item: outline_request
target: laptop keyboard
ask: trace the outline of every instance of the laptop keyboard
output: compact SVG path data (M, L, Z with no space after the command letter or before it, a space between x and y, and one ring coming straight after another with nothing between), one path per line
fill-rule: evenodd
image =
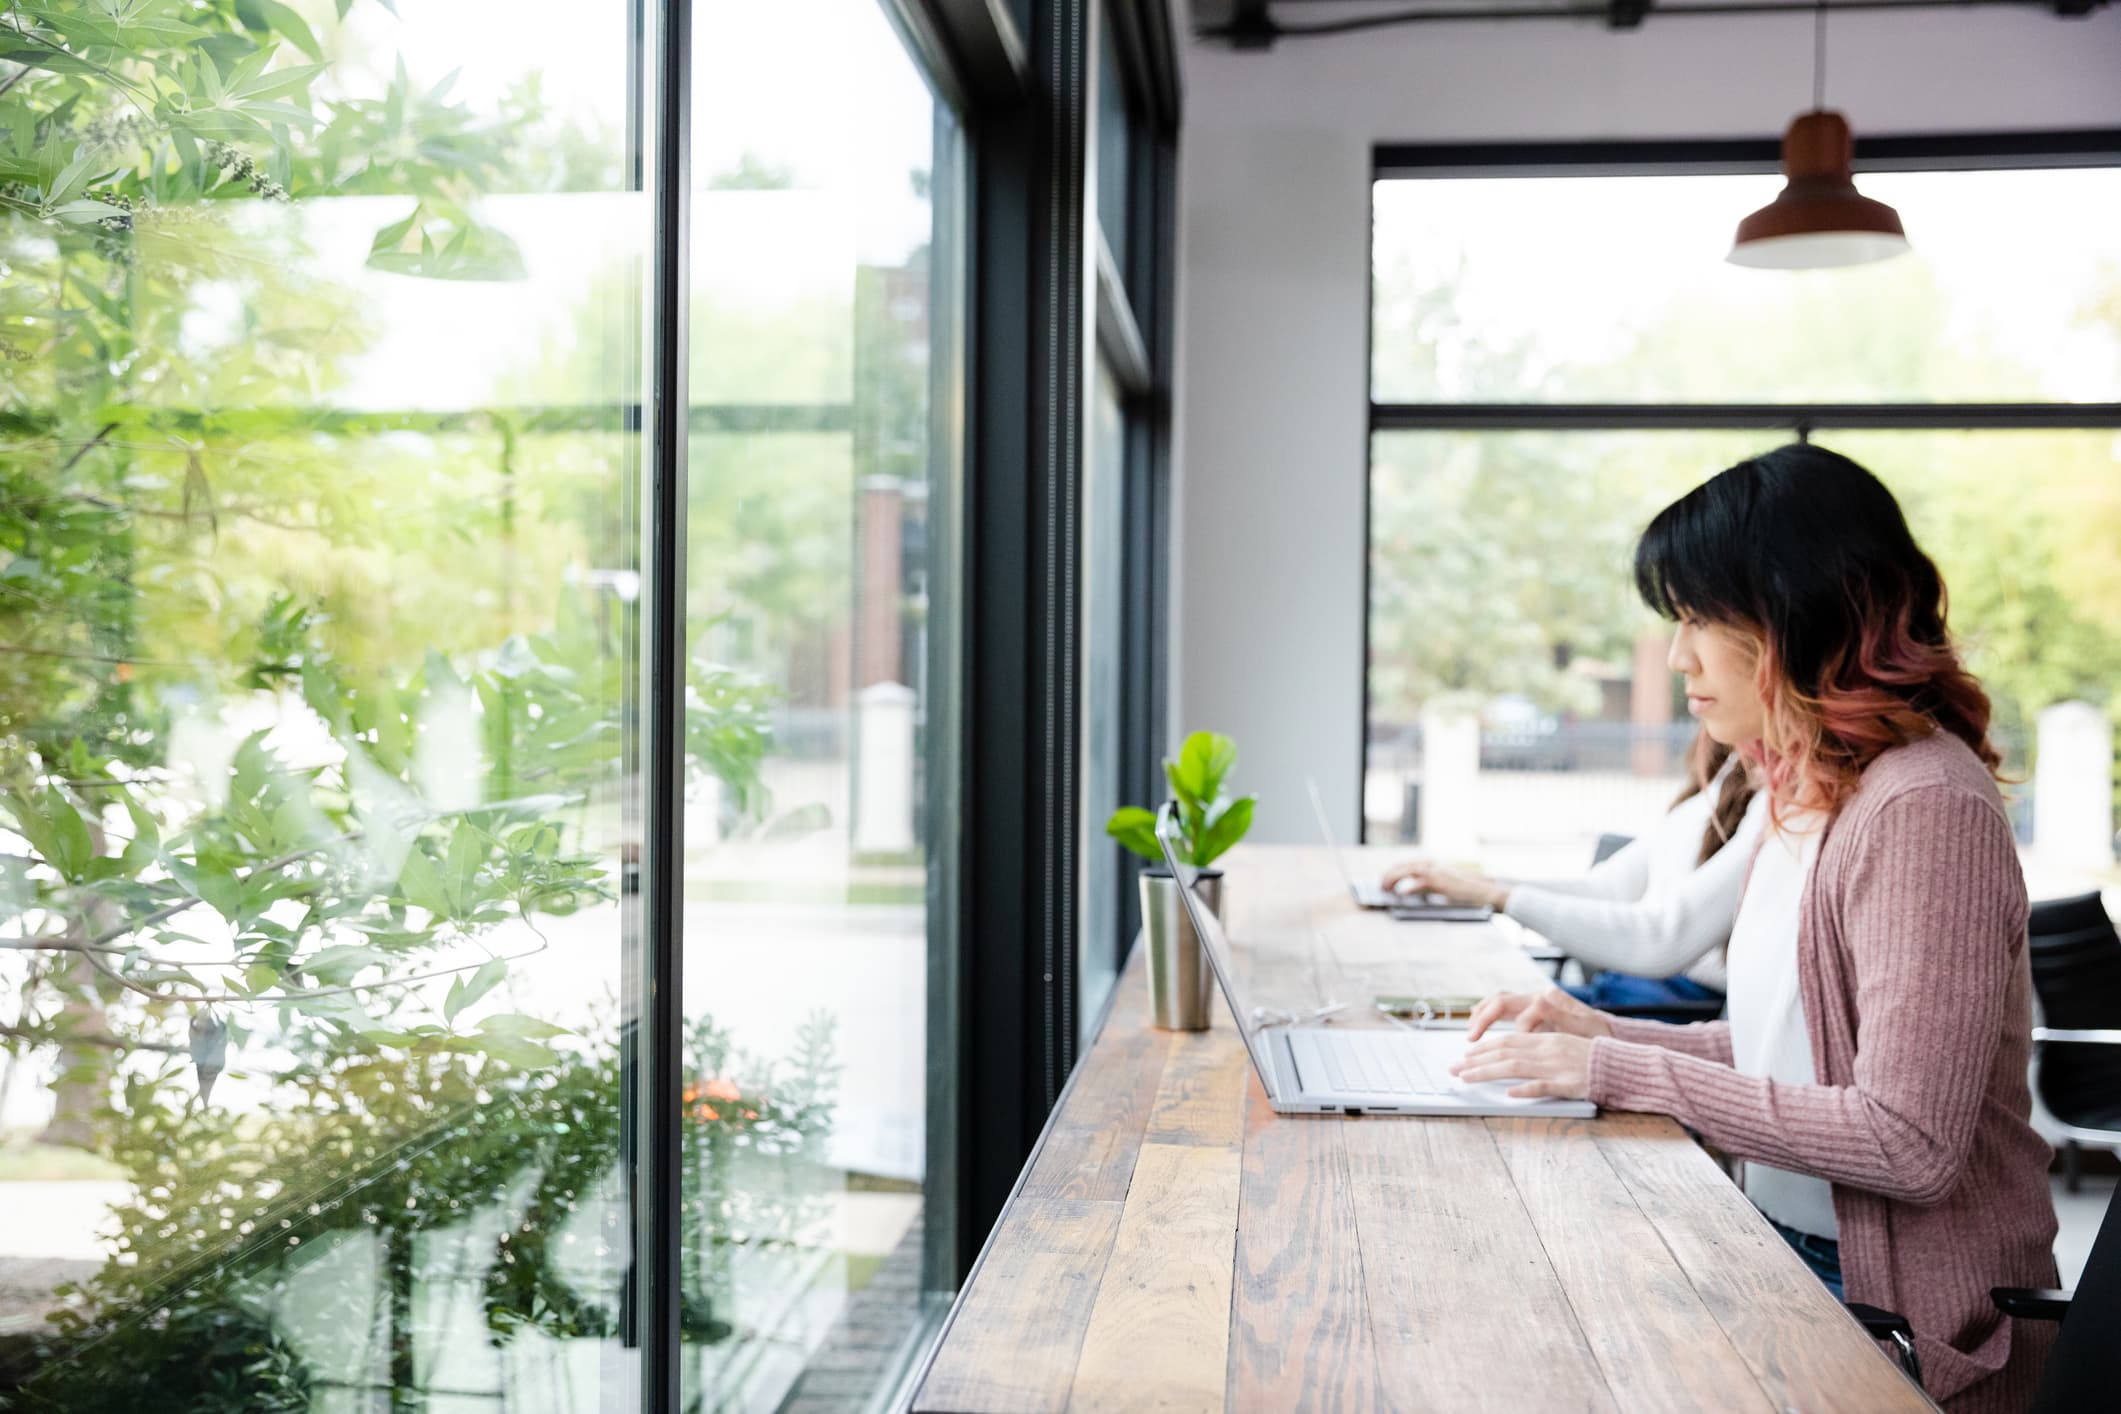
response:
M1289 1036L1300 1069L1306 1077L1306 1089L1314 1088L1309 1078L1322 1076L1337 1091L1383 1094L1433 1093L1448 1088L1431 1077L1411 1048L1399 1041L1397 1032L1353 1032L1295 1031Z

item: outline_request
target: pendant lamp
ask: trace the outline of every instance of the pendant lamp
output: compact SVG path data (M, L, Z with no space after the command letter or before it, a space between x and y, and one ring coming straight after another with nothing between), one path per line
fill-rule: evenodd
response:
M1852 177L1853 138L1845 117L1823 106L1825 65L1825 4L1815 10L1814 108L1793 120L1782 142L1782 164L1787 183L1774 201L1740 221L1728 262L1756 268L1803 269L1854 265L1891 258L1911 249L1898 215L1890 206L1859 194Z

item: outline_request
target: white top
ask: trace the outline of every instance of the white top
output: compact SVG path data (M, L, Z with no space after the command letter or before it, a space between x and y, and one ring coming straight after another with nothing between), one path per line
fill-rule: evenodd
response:
M1672 808L1655 827L1579 878L1512 884L1504 911L1590 967L1656 977L1682 974L1713 990L1728 991L1722 949L1737 912L1747 866L1766 827L1766 792L1755 793L1731 840L1706 861L1696 864L1724 774L1740 768L1735 757L1709 786Z
M1730 939L1728 1013L1734 1062L1738 1072L1796 1086L1817 1083L1798 983L1797 940L1801 901L1824 831L1793 818L1790 829L1768 831L1757 855ZM1750 1161L1745 1164L1744 1192L1766 1216L1798 1231L1830 1239L1839 1237L1828 1181Z

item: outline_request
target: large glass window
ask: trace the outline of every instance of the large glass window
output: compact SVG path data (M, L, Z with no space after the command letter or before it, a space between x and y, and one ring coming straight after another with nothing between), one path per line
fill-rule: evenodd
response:
M926 1172L930 836L928 772L952 746L931 732L929 617L956 588L953 560L928 527L958 470L930 423L955 335L947 292L957 255L955 130L875 0L817 0L768 6L720 0L695 6L691 287L688 736L726 769L704 776L687 801L683 940L687 1141L680 1215L685 1398L706 1409L846 1407L890 1387L920 1318L923 1242L950 1232L947 1190Z
M623 3L341 0L341 4L16 5L0 78L0 831L0 1340L9 1400L49 1410L599 1409L632 1397L625 1326L634 1261L623 1164L619 1035L634 756L641 282L650 214L632 169L634 26ZM748 722L690 760L699 791L742 785Z
M1892 486L1950 587L1952 627L1996 703L1996 737L2019 784L2008 789L2031 869L2059 888L2056 861L2086 857L2078 845L2036 837L2042 712L2078 700L2113 718L2121 669L2121 613L2110 548L2121 529L2121 436L2090 411L2072 428L2069 406L2121 394L2121 272L2100 242L2121 211L2121 169L1866 175L1864 189L1901 209L1917 253L1901 261L1840 271L1763 273L1721 265L1730 225L1773 179L1689 176L1383 180L1377 184L1365 820L1370 840L1413 842L1511 874L1570 872L1586 865L1602 832L1639 833L1671 802L1692 726L1664 660L1670 630L1640 608L1629 577L1633 540L1657 508L1735 460L1791 439L1793 425L1871 467ZM1807 403L1933 403L1930 430L1851 431L1804 413ZM1575 404L1658 404L1655 429L1540 430L1540 416ZM1713 417L1686 431L1690 404L1782 403L1783 430L1718 430ZM1959 401L2057 403L2055 431L1988 427ZM2054 235L2037 262L2013 254L2028 216ZM1493 402L1526 405L1517 430L1494 430Z
M1782 179L1771 175L1390 179L1374 184L1373 395L1377 402L1602 403L2114 401L2121 398L2121 337L2114 332L2115 230L2121 226L2121 168L1865 173L1863 192L1899 209L1915 248L1913 256L1861 267L1766 276L1722 261L1739 217L1771 200Z
M1082 776L1083 898L1080 944L1079 1016L1085 1029L1094 1024L1114 983L1120 963L1127 897L1136 866L1104 833L1104 823L1126 802L1120 748L1124 713L1123 650L1128 610L1125 599L1126 424L1118 382L1103 360L1098 362L1084 463L1084 533L1081 608L1084 639Z

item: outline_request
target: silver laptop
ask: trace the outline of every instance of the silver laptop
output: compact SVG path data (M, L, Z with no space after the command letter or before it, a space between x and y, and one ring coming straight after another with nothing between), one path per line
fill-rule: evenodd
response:
M1332 830L1315 777L1307 777L1307 787L1316 818L1334 861L1357 907L1369 909L1389 909L1402 899L1402 895L1375 882L1358 882L1351 874Z
M1181 863L1173 841L1177 826L1174 808L1167 803L1159 812L1156 830L1167 866L1181 885L1180 896L1273 1109L1279 1113L1470 1115L1527 1114L1584 1117L1597 1113L1591 1102L1509 1097L1507 1083L1467 1084L1450 1075L1447 1067L1465 1048L1463 1030L1337 1029L1319 1025L1258 1026L1238 986L1233 959L1219 921L1192 892L1198 871Z
M1395 917L1410 921L1480 922L1492 917L1492 909L1484 905L1461 905L1452 903L1445 895L1390 890L1375 882L1360 882L1351 873L1331 827L1315 777L1307 777L1307 786L1316 817L1329 850L1354 902L1361 908L1393 911Z

